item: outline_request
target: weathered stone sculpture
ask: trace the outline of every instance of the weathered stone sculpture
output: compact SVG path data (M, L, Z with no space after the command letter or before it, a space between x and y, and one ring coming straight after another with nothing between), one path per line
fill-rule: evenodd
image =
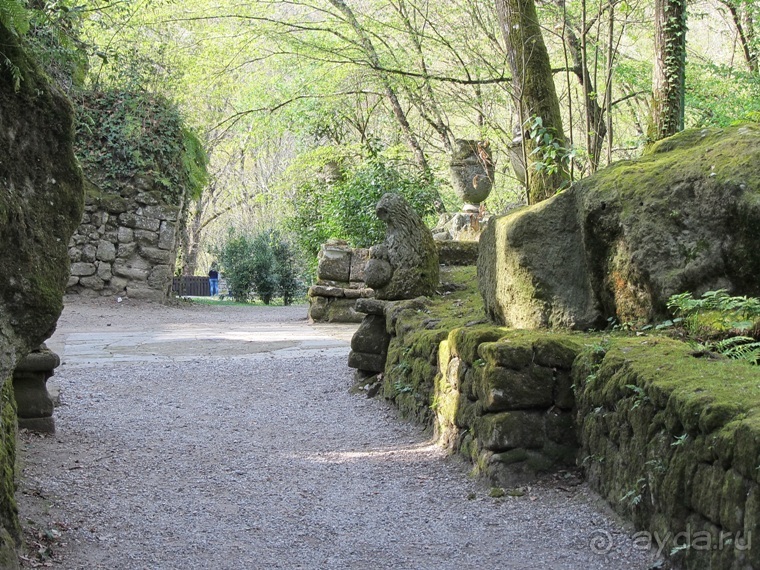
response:
M362 383L384 371L390 337L386 328L385 310L388 305L385 301L408 299L434 294L439 282L439 265L438 252L430 232L420 218L401 196L394 194L386 194L379 200L376 210L378 217L387 224L386 241L382 244L373 246L364 273L366 285L375 289L377 299L361 299L356 302L356 312L367 314L352 339L348 365L356 370L356 383Z
M480 240L478 274L487 312L495 321L519 328L556 327L586 328L604 326L610 317L622 322L643 322L667 318L666 302L671 295L688 291L698 295L708 290L727 289L733 294L760 296L760 181L757 165L760 161L760 126L752 124L721 129L690 130L659 142L639 160L620 162L574 184L572 188L538 204L515 211L491 221Z
M487 198L493 185L495 170L488 142L481 141L457 139L450 166L452 186L464 203L464 211L477 213L479 204Z
M382 244L374 246L370 249L370 257L365 269L365 284L375 290L377 299L390 300L409 299L433 294L439 282L439 267L438 254L431 233L416 213L400 195L388 193L384 195L378 203L376 209L377 216L387 224L386 241Z
M21 49L15 36L0 24L0 43L3 55L21 74L22 80L16 86L8 65L0 66L0 569L19 568L15 548L22 541L14 495L14 484L16 412L12 383L12 374L18 363L52 333L63 306L62 299L69 272L67 244L82 215L83 190L81 173L73 154L73 112L67 99L46 81L43 75Z

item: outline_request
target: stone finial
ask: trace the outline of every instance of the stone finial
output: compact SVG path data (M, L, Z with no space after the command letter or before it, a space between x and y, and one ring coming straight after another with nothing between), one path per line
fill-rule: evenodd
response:
M465 204L464 211L478 211L478 205L487 198L493 186L495 169L490 148L488 141L481 141L457 139L450 164L451 179L454 189Z

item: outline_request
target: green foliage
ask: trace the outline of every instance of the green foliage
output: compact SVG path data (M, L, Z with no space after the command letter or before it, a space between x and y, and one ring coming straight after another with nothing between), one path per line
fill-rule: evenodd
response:
M209 183L208 162L208 157L201 141L197 134L185 126L182 126L181 132L184 151L181 156L182 164L189 183L189 197L195 200L199 199L203 190Z
M525 126L535 147L531 153L535 158L533 165L537 172L544 172L549 176L559 173L567 174L569 182L570 165L575 155L574 151L564 146L561 140L557 138L555 129L551 127L544 127L542 117L534 116L526 122Z
M27 42L34 57L54 80L67 91L74 87L83 87L88 67L88 52L91 48L80 39L80 32L87 13L86 6L71 0L49 0L38 4L31 10L30 29Z
M270 229L251 234L239 233L231 229L226 240L222 246L214 251L219 260L231 294L237 302L248 302L254 292L268 306L276 295L282 297L284 305L290 305L303 289L302 282L299 278L300 266L294 250L287 239L278 230Z
M299 243L305 251L315 256L320 245L331 238L344 239L356 247L366 247L383 241L385 234L385 224L376 217L375 205L385 193L399 193L423 219L434 212L434 202L437 196L434 184L419 176L407 173L391 162L377 157L361 163L353 169L344 169L337 181L317 180L306 181L297 187L294 205L294 212L291 221Z
M741 122L751 121L760 122L760 75L756 73L740 70L724 65L709 63L693 63L687 68L686 117L688 127L727 126Z
M757 335L760 322L760 299L743 296L730 296L725 289L703 293L701 298L695 299L690 292L672 296L668 302L668 308L676 315L682 318L683 326L691 337L689 341L695 349L701 352L714 352L756 365L760 360L760 342L749 334Z
M684 318L685 326L695 333L702 333L701 327L708 327L718 333L730 331L746 331L752 328L760 317L760 299L743 296L730 296L725 289L705 292L700 299L695 299L691 293L685 293L671 296L666 306L677 316Z
M26 9L24 0L0 0L0 24L17 37L27 33L30 26L30 12Z
M76 136L76 152L87 175L103 189L116 189L121 184L138 176L152 179L166 201L178 205L185 195L198 196L207 181L205 156L200 141L185 125L177 108L161 96L142 92L113 91L87 92L78 96L78 120Z
M27 32L29 28L29 13L25 7L25 3L21 0L0 0L0 30L4 29L17 38ZM3 50L6 47L0 43L0 69L4 68L7 69L11 76L15 90L18 91L23 77L21 69L11 59Z

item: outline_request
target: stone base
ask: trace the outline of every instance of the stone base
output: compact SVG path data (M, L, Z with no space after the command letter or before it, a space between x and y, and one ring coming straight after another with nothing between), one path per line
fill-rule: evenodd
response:
M440 265L455 266L477 265L479 246L479 242L475 241L456 241L451 240L447 241L436 241L436 246L438 250Z
M330 297L309 297L309 302L308 317L310 322L323 323L361 323L363 319L364 315L355 311L354 306L357 300L353 299Z
M19 429L25 429L39 433L47 433L51 434L55 433L55 421L53 417L35 418L18 418L18 423Z

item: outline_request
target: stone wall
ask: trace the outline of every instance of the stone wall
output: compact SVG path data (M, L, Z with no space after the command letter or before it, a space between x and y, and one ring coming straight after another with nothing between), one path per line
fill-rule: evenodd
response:
M318 256L317 283L308 290L309 305L308 315L311 322L333 322L360 323L364 315L355 311L354 306L357 299L372 297L374 292L364 284L364 269L369 258L369 249L351 248L345 241L333 240L322 245Z
M182 205L169 204L164 201L160 192L153 189L150 180L143 178L122 185L119 193L106 193L90 184L88 189L84 213L79 227L69 243L69 255L71 262L71 275L66 292L90 295L116 295L160 301L169 295L177 251L178 224L181 219Z
M581 465L590 484L619 512L649 536L665 541L665 551L689 569L719 569L760 568L760 424L760 368L735 361L698 356L684 343L661 337L621 337L515 330L480 324L450 329L427 305L417 300L387 304L385 316L391 338L380 393L398 406L404 416L415 418L436 430L442 443L471 460L475 471L506 487L522 484L540 473L560 466Z

